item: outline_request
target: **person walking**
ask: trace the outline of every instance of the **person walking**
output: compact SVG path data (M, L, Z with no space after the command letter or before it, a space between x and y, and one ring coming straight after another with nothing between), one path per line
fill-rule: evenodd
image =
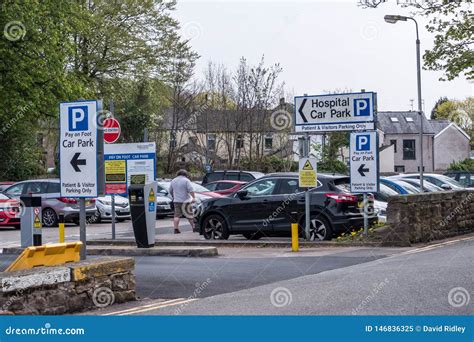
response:
M187 171L181 168L177 173L175 178L171 181L170 186L170 193L173 199L174 207L174 233L177 234L181 233L179 229L179 225L181 216L183 216L183 205L191 205L195 200L195 194L190 180ZM194 222L193 217L187 217L192 229L194 229Z

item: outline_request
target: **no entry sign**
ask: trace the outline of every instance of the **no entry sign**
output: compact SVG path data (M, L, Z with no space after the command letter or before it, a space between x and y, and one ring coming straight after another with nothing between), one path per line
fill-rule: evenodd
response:
M108 143L113 143L117 141L120 136L121 132L121 128L119 123L117 119L113 118L109 118L105 119L103 124L104 134L104 141Z

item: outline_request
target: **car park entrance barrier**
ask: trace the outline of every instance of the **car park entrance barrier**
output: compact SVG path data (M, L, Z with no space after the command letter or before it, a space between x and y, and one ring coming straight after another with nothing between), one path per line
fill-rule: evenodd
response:
M80 251L82 247L82 242L71 242L69 243L62 243L38 246L27 247L9 267L5 270L6 272L29 269L41 266L53 266L60 265L71 262L76 262L80 260Z

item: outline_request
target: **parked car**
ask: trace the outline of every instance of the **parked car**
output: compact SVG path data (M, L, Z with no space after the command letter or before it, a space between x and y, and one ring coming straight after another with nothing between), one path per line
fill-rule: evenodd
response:
M399 194L405 195L406 194L413 194L418 193L420 192L419 188L417 188L413 185L404 181L401 179L395 179L381 178L380 180L380 184L383 184L395 191Z
M158 191L156 198L156 218L163 218L170 215L173 215L174 211L173 201L172 200L169 196L167 191L163 189L162 189Z
M423 184L424 191L427 192L436 192L443 191L445 190L427 181L426 180ZM410 178L401 178L401 180L414 186L420 191L421 188L420 179Z
M9 187L14 184L14 182L6 181L2 182L0 182L0 192L2 192Z
M459 190L464 189L464 188L461 184L449 177L444 175L434 174L424 174L423 177L424 181L427 181L443 189L444 190ZM402 176L405 179L419 179L421 175L417 174L406 174Z
M203 179L201 185L205 185L208 183L217 181L222 180L232 180L237 181L250 182L256 179L260 178L264 176L264 174L260 172L249 171L229 170L217 170L219 171L214 171L206 174Z
M112 196L106 195L97 198L96 203L97 210L95 216L91 218L91 222L99 223L103 220L112 220ZM117 221L122 222L126 220L131 218L129 202L128 198L116 195L114 196L115 206L115 217Z
M224 180L220 180L222 181L217 181L209 183L207 183L204 187L211 191L212 191L221 195L226 196L236 192L237 191L243 187L247 182L240 181Z
M20 211L21 213L20 202L16 199L11 199L8 195L0 193L0 226L5 227L3 226L8 226L13 227L20 230Z
M61 197L60 192L60 183L59 179L40 179L36 180L29 180L16 183L5 190L4 193L13 198L18 199L23 195L30 195L40 196L42 199L42 223L44 227L50 227L57 226L58 222L58 215L63 214L66 222L73 222L79 225L79 204L76 198L70 197ZM95 199L86 199L86 216L89 220L96 212Z
M466 171L449 171L445 173L445 176L447 176L453 179L465 187L474 187L474 172Z
M195 193L196 199L200 201L211 198L217 197L221 197L223 196L219 194L211 191L200 185L193 182L191 182L193 189ZM170 185L171 181L169 180L165 180L167 181L159 181L157 182L158 186L158 192L168 196L169 194Z
M242 234L248 239L257 239L263 236L291 236L291 223L297 221L300 226L300 230L304 232L304 200L305 196L304 189L298 187L298 173L278 173L268 175L253 181L234 194L227 197L209 199L200 203L195 220L195 231L202 235L207 239L226 239L231 235ZM349 194L349 177L341 176L318 175L318 186L310 190L311 226L310 240L330 240L333 236L348 231L353 228L358 229L363 227L363 194ZM372 214L368 223L374 223L378 218ZM373 212L373 201L369 205L369 212Z
M379 191L373 195L375 199L374 204L375 213L378 216L379 222L386 222L386 215L388 200L390 197L399 195L399 193L386 185L380 181L379 187Z

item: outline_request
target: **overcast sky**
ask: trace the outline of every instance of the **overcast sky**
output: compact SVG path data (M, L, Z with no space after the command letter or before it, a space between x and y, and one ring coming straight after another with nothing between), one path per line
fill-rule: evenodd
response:
M283 69L281 78L285 83L285 91L291 95L314 94L323 94L325 90L346 89L357 91L364 89L377 92L379 110L411 110L410 99L415 99L414 106L416 110L416 72L415 27L414 22L384 23L384 14L409 14L409 10L396 5L396 0L381 5L376 9L364 9L356 5L358 0L318 1L285 1L281 0L239 1L216 0L212 1L179 0L175 16L181 23L183 36L191 39L191 46L201 55L195 74L201 78L208 61L225 64L230 70L236 69L240 56L245 56L250 63L257 63L263 53L267 64L279 62ZM460 99L474 95L474 85L463 78L448 82L437 81L442 73L423 70L422 75L422 91L428 116L437 99L441 96ZM419 17L421 29L420 35L422 51L432 46L433 38L424 28L425 18Z

